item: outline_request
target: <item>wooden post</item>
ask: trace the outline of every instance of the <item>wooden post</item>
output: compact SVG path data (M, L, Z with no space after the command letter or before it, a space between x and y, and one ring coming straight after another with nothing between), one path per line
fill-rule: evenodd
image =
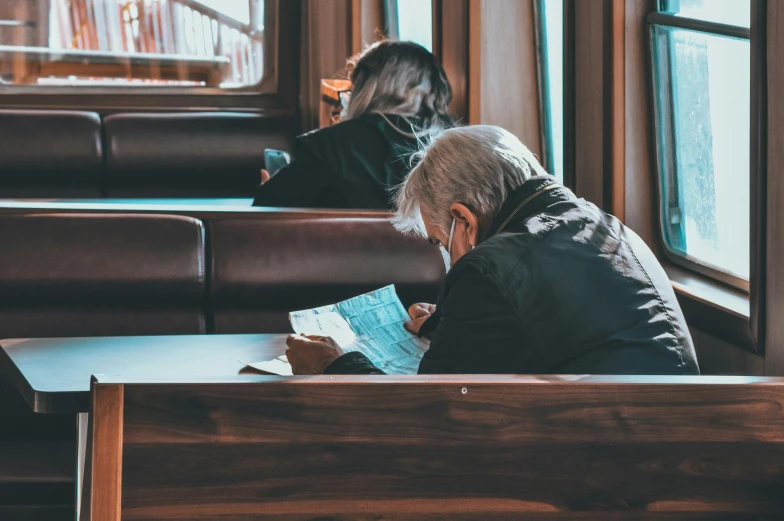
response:
M94 377L92 384L92 399L91 403L87 466L85 477L85 496L82 506L82 521L120 521L121 517L122 451L124 399L124 386L119 384L102 384Z

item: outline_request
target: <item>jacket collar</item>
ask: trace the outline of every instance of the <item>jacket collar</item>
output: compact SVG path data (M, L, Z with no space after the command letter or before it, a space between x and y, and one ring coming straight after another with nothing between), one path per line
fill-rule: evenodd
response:
M575 197L569 190L556 182L551 175L537 176L530 179L521 186L510 193L491 225L488 236L492 236L506 229L510 226L541 212L545 208L555 202L572 199Z

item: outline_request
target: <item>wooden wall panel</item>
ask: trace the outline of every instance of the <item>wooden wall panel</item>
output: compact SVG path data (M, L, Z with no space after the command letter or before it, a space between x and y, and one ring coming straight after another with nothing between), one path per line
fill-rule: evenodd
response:
M300 104L303 132L318 128L320 95L320 79L332 78L344 70L347 58L353 55L351 10L352 0L303 0L302 28Z
M82 519L90 521L121 521L121 498L122 476L124 413L124 386L119 384L99 384L93 383L92 400L90 415L88 468L85 475L87 500L81 509Z
M469 123L474 124L488 124L501 126L514 134L538 157L542 151L540 126L535 27L533 0L470 0L470 39Z
M450 108L452 115L459 121L463 123L468 122L469 108L468 92L469 88L469 0L434 0L434 52L440 60L444 68L453 90L453 98Z
M648 378L646 383L630 383L628 377L447 376L427 381L418 378L316 377L287 382L270 380L241 384L126 385L122 508L124 520L179 519L284 520L453 519L607 519L611 520L698 519L773 519L784 512L779 490L784 476L784 381L715 380Z
M648 31L644 21L647 14L655 9L656 0L628 0L625 6L625 67L626 95L624 100L626 125L624 130L625 142L625 224L633 230L657 253L662 253L658 215L658 204L657 173L655 169L652 96Z
M766 374L771 375L784 375L784 293L784 174L784 108L784 21L784 3L777 0L767 1L767 71L768 83L767 94L768 116L767 139L767 191L766 274L760 281L766 287L765 312Z
M707 375L726 375L765 376L765 361L764 357L743 349L725 340L695 328L690 328L700 366L701 373Z
M605 90L605 83L609 77L605 69L609 64L606 43L612 33L607 15L611 0L595 0L587 2L579 0L572 0L572 8L574 15L574 68L575 72L574 83L575 108L574 117L575 153L574 162L574 186L576 194L608 211L605 199L605 182L611 163L608 154L607 143L610 139L605 99L609 97L610 86Z
M626 64L626 0L612 0L610 17L611 29L609 78L607 82L610 87L609 113L610 121L610 142L608 147L610 156L610 170L609 195L605 189L605 198L609 197L608 205L611 213L621 220L625 221L626 151L626 78L625 74Z
M384 5L383 0L352 0L351 8L352 32L352 53L356 54L360 52L369 45L384 37L385 26L384 19Z

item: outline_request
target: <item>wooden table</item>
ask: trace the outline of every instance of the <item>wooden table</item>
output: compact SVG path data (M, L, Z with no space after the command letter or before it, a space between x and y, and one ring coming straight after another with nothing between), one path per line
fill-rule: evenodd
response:
M285 335L190 335L182 336L107 337L82 338L22 339L0 340L0 373L10 380L34 411L40 413L86 413L89 409L90 378L94 374L128 377L136 379L178 379L236 377L246 367L243 362L257 362L271 359L285 352Z
M146 379L163 379L175 382L181 379L213 381L225 378L242 379L258 373L246 370L245 362L257 362L271 359L284 353L286 335L190 335L186 336L166 336L24 339L0 340L0 375L10 380L36 413L76 414L77 431L76 504L77 520L79 518L87 436L91 375L96 374L126 377L142 381Z

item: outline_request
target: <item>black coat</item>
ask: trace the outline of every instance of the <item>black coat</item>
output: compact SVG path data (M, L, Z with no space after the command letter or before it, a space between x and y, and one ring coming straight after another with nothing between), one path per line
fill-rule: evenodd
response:
M404 118L399 116L371 114L299 136L295 146L295 158L291 164L283 168L266 183L258 187L253 206L323 208L392 209L390 189L400 185L411 169L409 162L410 155L419 148L417 137L402 134L399 130L408 133L413 131L411 124L419 125L420 121L415 118Z
M454 264L444 280L434 315L424 323L420 333L432 339L418 373L535 374L699 374L699 370L690 334L668 277L649 247L634 233L615 219L548 178L531 179L508 197L485 240ZM372 374L381 372L360 353L350 353L336 360L325 372L329 374Z

